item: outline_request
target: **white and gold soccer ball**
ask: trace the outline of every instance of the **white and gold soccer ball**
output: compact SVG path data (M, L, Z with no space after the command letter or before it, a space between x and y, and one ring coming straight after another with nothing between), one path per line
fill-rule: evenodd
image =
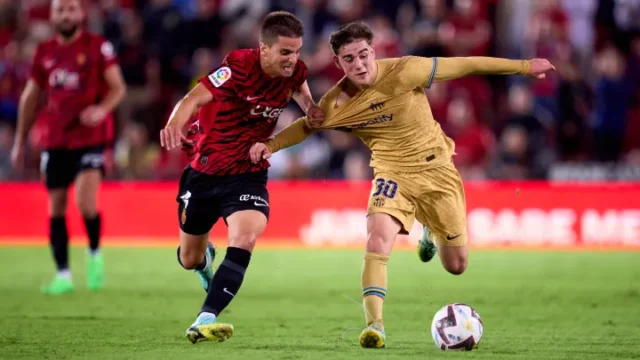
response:
M483 333L483 325L479 314L472 308L465 304L460 304L456 303L447 305L439 310L435 315L432 322L431 330L434 341L437 347L443 350L471 350L477 348Z

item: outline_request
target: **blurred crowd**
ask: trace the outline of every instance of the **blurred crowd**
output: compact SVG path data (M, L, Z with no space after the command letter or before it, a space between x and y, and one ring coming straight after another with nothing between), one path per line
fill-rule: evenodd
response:
M217 66L227 52L236 48L256 46L261 18L270 10L285 9L297 15L306 25L302 58L309 66L309 82L316 100L343 75L333 64L327 37L337 26L355 20L365 20L374 30L377 57L395 57L410 54L422 56L496 56L514 58L548 57L558 70L538 82L522 77L472 77L434 84L427 92L434 116L456 144L455 162L465 179L544 179L555 164L602 162L640 166L640 0L211 0L89 0L88 29L106 36L116 47L129 93L117 112L117 137L109 156L108 177L118 179L177 179L186 161L181 152L164 152L158 145L158 135L174 103L204 75ZM30 141L30 167L20 175L11 170L9 157L16 122L18 99L27 78L35 45L51 35L48 0L0 0L0 179L36 179L39 149L37 140ZM358 140L345 133L328 130L273 156L270 178L368 179L371 175L368 151ZM277 132L302 114L294 103L280 115Z

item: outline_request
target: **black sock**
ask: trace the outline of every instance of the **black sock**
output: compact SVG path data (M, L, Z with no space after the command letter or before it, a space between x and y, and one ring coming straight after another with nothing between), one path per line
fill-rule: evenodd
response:
M86 230L88 235L89 241L89 247L91 251L95 251L99 248L101 228L101 216L99 213L93 218L84 218L84 222Z
M227 307L239 290L243 281L245 272L250 261L251 255L249 251L240 248L228 247L225 258L217 270L209 287L201 312L210 312L217 316Z
M49 235L50 245L58 271L68 269L68 244L69 240L65 216L61 217L50 217L50 231Z
M207 263L206 258L206 253L201 263L197 265L194 269L197 270L202 270L206 267ZM182 263L180 257L180 246L178 246L177 251L177 258L178 262L182 267L186 269Z

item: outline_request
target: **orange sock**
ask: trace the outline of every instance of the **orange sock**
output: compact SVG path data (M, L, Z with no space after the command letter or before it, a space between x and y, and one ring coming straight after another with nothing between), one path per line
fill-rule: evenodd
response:
M374 323L379 323L380 326L383 326L382 316L384 299L387 291L387 264L389 256L373 253L365 253L362 275L363 303L365 310L366 326L368 326Z

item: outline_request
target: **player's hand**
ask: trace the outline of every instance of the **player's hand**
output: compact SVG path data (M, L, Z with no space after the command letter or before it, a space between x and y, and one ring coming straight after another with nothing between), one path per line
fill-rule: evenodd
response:
M307 111L307 116L309 120L309 123L312 128L316 128L320 126L321 126L325 119L325 115L323 110L319 107L316 105L312 105Z
M95 126L102 122L108 113L106 109L99 105L91 105L86 108L80 113L80 119L81 123L87 126Z
M180 147L184 144L190 144L191 142L186 138L181 129L174 125L167 125L160 133L160 138L161 146L167 150L171 150L175 148Z
M556 70L555 66L550 63L547 59L541 59L538 58L530 60L531 70L530 76L539 79L543 79L546 77L546 73L552 71Z
M25 157L25 147L22 145L16 143L12 148L11 153L11 163L14 169L18 171L22 171L24 167Z
M255 164L259 163L260 161L269 159L271 157L272 153L267 146L263 143L256 143L251 147L250 151L250 155L251 161Z

